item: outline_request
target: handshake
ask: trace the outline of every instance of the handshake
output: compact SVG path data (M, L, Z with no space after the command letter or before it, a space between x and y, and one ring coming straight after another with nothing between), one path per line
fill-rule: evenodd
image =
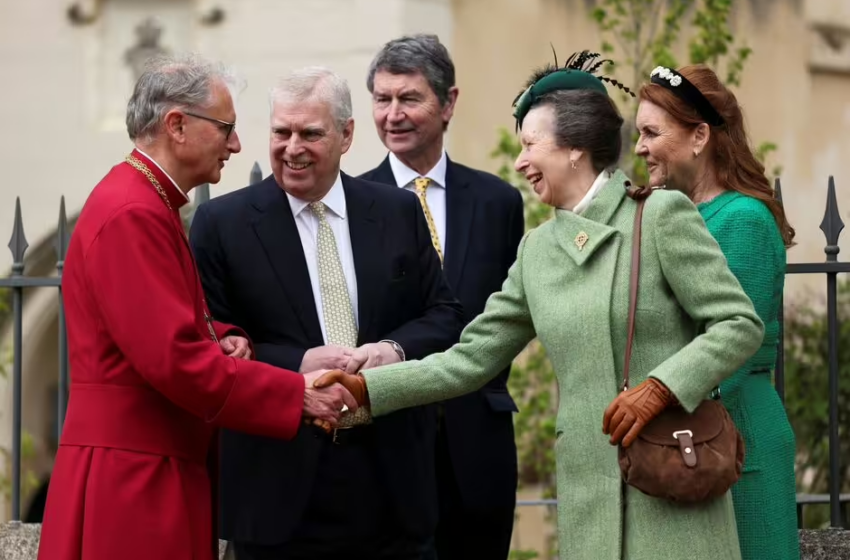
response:
M400 362L401 358L392 345L384 342L363 345L356 349L330 345L310 349L305 354L299 371L305 375L305 389L303 414L305 423L318 426L329 433L339 426L343 413L353 414L361 407L368 407L370 403L364 377L359 372L364 369Z

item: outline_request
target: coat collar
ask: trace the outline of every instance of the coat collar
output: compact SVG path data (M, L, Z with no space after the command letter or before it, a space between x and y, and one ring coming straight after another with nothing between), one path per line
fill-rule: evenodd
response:
M392 169L388 154L378 167L371 172L367 173L364 178L368 177L369 180L389 185L398 185Z
M331 188L321 201L328 209L337 216L345 220L347 216L347 207L342 180L342 173L338 172L337 177ZM310 202L299 199L287 193L285 193L293 214L296 219L300 213L304 211L310 206Z
M608 224L626 197L626 188L630 183L624 174L618 170L604 186L582 215L578 215L573 212L559 209L555 211L555 220L559 228L558 239L561 246L579 267L581 266L618 231Z
M387 257L384 248L385 233L383 220L376 206L374 191L357 179L342 173L341 177L348 213L348 226L357 281L359 330L358 337L358 344L363 344L365 340L374 335L370 330L375 322L375 311L383 295L379 291L382 287L381 282L375 281L376 275Z
M447 158L446 181L446 252L444 266L446 276L452 286L459 286L463 272L470 236L470 230L474 220L476 208L476 197L470 187L470 178L463 167L456 165Z
M740 192L730 190L723 193L711 200L697 205L698 208L706 222L715 215L727 205L733 201L744 196Z
M422 175L409 167L398 158L394 153L390 152L387 157L390 165L395 182L398 187L405 187L409 185L416 179ZM445 150L443 150L440 158L435 166L424 175L440 188L446 188L447 182L447 156Z
M183 192L163 169L151 158L139 150L135 148L130 155L143 163L153 175L161 186L166 197L173 211L178 211L181 207L189 202L188 196ZM146 176L144 181L150 181ZM153 184L150 188L155 188Z

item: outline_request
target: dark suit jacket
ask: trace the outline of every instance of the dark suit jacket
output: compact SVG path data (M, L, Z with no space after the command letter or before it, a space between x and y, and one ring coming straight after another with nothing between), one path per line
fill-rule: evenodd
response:
M198 207L191 229L191 242L211 311L218 319L242 327L252 339L258 360L297 372L307 349L324 344L300 237L285 193L271 176L259 183L214 199ZM342 175L357 282L359 326L358 345L388 339L397 341L411 360L447 349L458 340L462 325L462 309L448 287L433 248L424 215L414 193ZM284 542L299 522L309 498L322 445L331 445L329 437L317 437L318 428L304 425L294 440L288 442L225 431L222 437L221 484L222 538L268 545ZM433 451L436 415L433 406L400 411L374 420L376 463L395 508L393 515L408 535L425 536L432 534L437 520Z
M524 209L521 195L517 189L494 175L466 167L448 160L446 177L446 230L444 271L450 286L463 306L466 324L482 312L489 296L500 289L515 258L524 230ZM444 423L454 470L464 502L473 507L514 507L517 484L517 461L512 414L517 408L507 390L508 368L479 391L446 402ZM362 175L361 178L396 186L389 159L385 158L379 167Z

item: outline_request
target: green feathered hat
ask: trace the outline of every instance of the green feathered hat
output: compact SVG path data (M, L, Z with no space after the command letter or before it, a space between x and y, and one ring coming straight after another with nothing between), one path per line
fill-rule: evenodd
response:
M597 91L608 96L607 90L603 82L607 82L618 87L634 97L634 93L628 88L616 80L606 76L597 76L596 73L603 64L613 62L607 59L595 60L601 55L584 50L579 53L573 53L562 68L558 67L556 55L555 65L548 65L541 69L536 71L526 84L525 88L514 100L513 104L517 130L519 130L526 115L540 97L551 92L561 90L574 90L581 89Z

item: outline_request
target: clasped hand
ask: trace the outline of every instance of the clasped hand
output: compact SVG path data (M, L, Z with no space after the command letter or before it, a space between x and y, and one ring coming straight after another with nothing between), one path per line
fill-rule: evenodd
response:
M359 374L360 370L398 362L400 358L391 345L383 342L366 344L356 349L330 345L314 348L306 352L302 361L300 371L305 374L305 398L304 423L317 425L328 433L337 426L342 413L355 412L359 406L370 406L364 378ZM332 390L338 388L355 401L354 407L346 400L333 410L324 410L319 413L307 409L307 393Z
M400 358L391 345L385 342L365 344L357 348L352 348L334 345L327 345L313 348L306 351L303 357L299 371L303 373L313 372L319 370L342 370L350 374L356 373L362 369L367 369L398 362Z
M317 381L323 378L327 373L341 372L337 369L330 372L326 370L318 370L304 375L305 383L303 414L306 423L313 421L327 430L337 426L343 410L356 411L359 406L358 399L341 383L325 381L317 385Z
M345 388L350 395L354 398L358 406L370 406L369 397L365 379L361 373L352 374L348 374L340 370L331 370L333 371L324 372L313 382L313 387L320 390L326 388L340 385ZM312 424L316 425L328 433L336 426L332 423L319 418L314 418ZM310 423L307 419L304 423Z

